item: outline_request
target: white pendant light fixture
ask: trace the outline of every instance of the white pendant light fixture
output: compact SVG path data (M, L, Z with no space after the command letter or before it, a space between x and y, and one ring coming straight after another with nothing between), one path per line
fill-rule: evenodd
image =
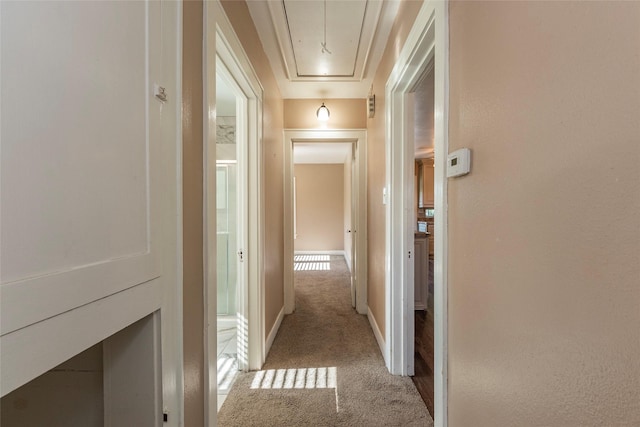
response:
M321 106L318 109L316 113L317 119L320 121L328 121L330 116L330 112L323 102Z

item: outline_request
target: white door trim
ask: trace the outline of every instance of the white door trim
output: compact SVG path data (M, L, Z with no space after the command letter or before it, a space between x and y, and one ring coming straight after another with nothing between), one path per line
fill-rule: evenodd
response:
M407 168L413 168L413 142L407 128L407 109L405 103L408 94L431 60L435 60L435 198L434 319L434 365L435 379L434 426L441 427L447 426L447 183L445 174L448 137L448 2L426 1L421 8L404 46L386 84L386 136L385 140L386 156L386 187L389 199L386 215L386 252L389 263L386 268L385 281L386 296L385 359L391 374L408 375L413 371L413 315L413 284L407 252L413 248L413 242L409 237L414 230L412 195L407 198L406 189L413 187Z
M366 156L367 143L366 136L366 130L284 130L284 137L285 141L284 148L284 279L284 303L285 315L293 312L295 308L295 299L293 275L294 267L293 263L294 251L293 246L293 142L350 142L354 144L356 152L355 157L355 173L358 183L356 191L352 192L352 197L355 201L356 221L352 226L352 232L355 236L353 244L356 248L356 254L351 264L355 267L356 293L356 311L361 314L367 314L367 215L366 211L367 201L366 187L367 183Z
M237 134L238 141L246 140L248 144L239 146L239 185L247 185L246 199L241 201L245 234L244 241L240 244L244 251L243 271L245 287L240 290L238 309L241 325L238 331L239 349L246 346L246 361L239 355L239 366L244 370L256 370L261 368L265 358L264 307L264 216L262 150L260 142L262 138L262 112L263 88L252 65L219 1L205 2L204 91L205 95L204 128L204 214L205 233L204 252L206 317L205 324L205 358L207 365L205 373L205 407L207 423L211 426L216 425L217 391L217 363L216 359L217 323L216 278L216 199L215 195L216 163L215 139L216 135L216 62L220 61L239 90L238 113ZM244 163L244 167L240 168L240 163ZM245 338L239 337L244 332Z

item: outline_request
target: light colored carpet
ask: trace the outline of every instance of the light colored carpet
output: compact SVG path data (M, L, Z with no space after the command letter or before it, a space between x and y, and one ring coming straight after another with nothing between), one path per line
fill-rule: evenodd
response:
M410 378L389 375L366 316L358 315L350 305L349 274L343 257L331 256L330 271L301 271L295 273L296 312L285 317L262 371L245 373L239 375L218 415L218 425L222 427L235 426L433 426L433 421ZM334 385L331 373L336 372Z

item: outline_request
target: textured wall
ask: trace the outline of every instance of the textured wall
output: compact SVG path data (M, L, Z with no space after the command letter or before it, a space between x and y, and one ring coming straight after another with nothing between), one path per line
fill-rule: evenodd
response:
M263 135L262 146L263 154L264 198L267 208L265 212L265 256L264 260L265 274L265 335L269 334L284 303L283 275L284 265L283 255L284 251L283 196L284 153L283 144L283 102L267 57L264 52L245 1L222 1L225 11L249 58L264 89L263 98Z
M294 168L294 175L296 179L296 202L297 224L296 231L297 237L294 241L294 250L304 251L325 250L344 250L344 184L343 179L345 164L296 164Z
M376 113L374 118L367 120L367 135L368 149L367 153L368 195L367 217L368 221L368 305L384 339L385 329L385 225L386 211L382 201L383 189L385 185L385 172L386 168L385 149L385 85L409 32L422 5L422 1L403 1L399 7L397 17L390 34L388 42L374 78L373 91L376 97Z
M204 281L203 274L203 89L202 59L203 39L203 1L195 0L183 2L183 52L182 87L183 177L183 333L184 393L184 418L185 426L204 426L204 315L203 292Z
M284 102L284 128L289 129L364 129L367 125L367 105L365 99L331 99L327 100L317 99L286 99ZM328 122L318 122L316 113L323 101L331 113Z
M640 332L640 229L638 218L640 203L640 2L451 2L450 9L450 148L471 147L473 154L471 175L449 181L449 412L450 427L483 426L640 426Z

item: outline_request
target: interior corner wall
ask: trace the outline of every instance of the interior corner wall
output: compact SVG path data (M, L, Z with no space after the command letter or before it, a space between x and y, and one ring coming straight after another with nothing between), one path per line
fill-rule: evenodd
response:
M328 100L316 99L284 99L284 129L365 129L367 125L367 103L366 99L332 99ZM323 101L330 111L330 119L326 122L318 122L316 112Z
M367 119L367 224L368 231L367 296L369 309L377 324L383 337L385 336L385 272L386 258L385 249L386 207L382 202L382 197L386 176L385 137L385 87L391 71L405 42L417 15L423 3L422 1L402 1L399 6L397 16L393 26L381 61L375 74L373 85L373 92L376 98L376 112L374 117Z
M265 206L264 264L265 274L265 337L271 331L284 304L284 201L283 197L284 189L283 101L276 81L249 12L245 1L221 1L222 5L263 87L263 108L262 147L263 183Z
M296 237L294 244L294 251L344 251L344 245L344 164L294 164L294 175L296 179Z
M59 426L98 427L104 425L103 361L103 346L100 342L4 396L0 403L0 424L4 427L22 427Z
M640 426L640 341L638 333L640 322L640 226L640 168L640 2L450 2L450 98L449 149L471 148L473 168L468 176L449 180L449 264L448 413L450 426Z
M199 0L183 1L183 59L182 80L183 102L182 106L183 172L183 340L184 386L184 426L204 426L204 308L203 297L204 293L203 246L203 78L203 2Z

